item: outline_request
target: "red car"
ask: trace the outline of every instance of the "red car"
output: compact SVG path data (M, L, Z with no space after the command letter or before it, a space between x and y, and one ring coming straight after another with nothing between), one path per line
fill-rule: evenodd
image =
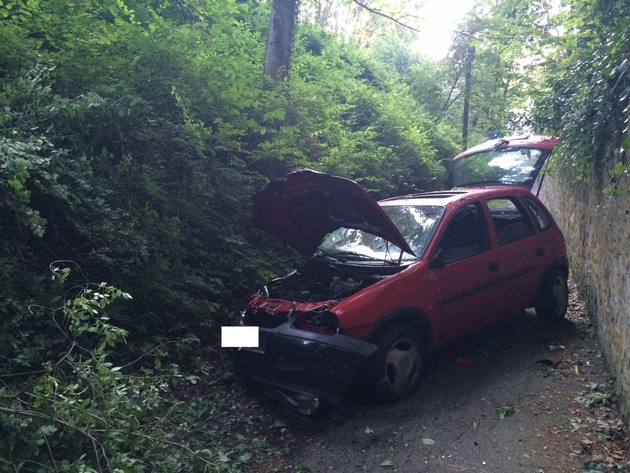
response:
M243 374L274 387L303 412L312 412L320 401L339 403L354 381L362 383L381 400L396 400L411 395L418 386L428 355L435 349L510 314L532 306L544 319L563 319L568 302L568 268L564 237L546 208L530 191L555 140L540 137L536 148L524 139L494 141L455 158L450 181L456 189L395 197L377 202L354 181L306 170L295 171L270 184L255 196L254 225L271 233L310 258L303 267L264 285L248 302L241 315L240 325L259 327L259 346L236 350L236 362Z

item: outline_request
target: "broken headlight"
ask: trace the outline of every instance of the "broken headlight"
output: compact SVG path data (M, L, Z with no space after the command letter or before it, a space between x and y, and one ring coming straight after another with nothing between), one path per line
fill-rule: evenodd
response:
M295 325L298 329L324 334L333 335L339 332L339 322L337 316L327 308L323 306L297 315L295 319Z

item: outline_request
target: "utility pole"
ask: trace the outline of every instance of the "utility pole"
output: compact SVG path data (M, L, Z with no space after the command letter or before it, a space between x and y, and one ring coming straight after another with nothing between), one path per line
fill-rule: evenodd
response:
M464 100L462 122L462 138L463 150L468 149L468 133L469 115L472 74L472 68L475 56L475 47L469 45L464 65L464 78L465 82L464 87Z

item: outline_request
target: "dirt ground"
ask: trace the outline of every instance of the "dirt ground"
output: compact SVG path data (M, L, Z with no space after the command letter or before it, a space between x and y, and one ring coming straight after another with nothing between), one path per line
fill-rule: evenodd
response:
M576 291L572 288L569 311L566 322L555 325L544 325L530 312L517 314L475 335L436 352L429 361L427 373L415 395L401 402L389 404L378 404L362 399L359 393L319 419L300 415L278 401L260 399L260 405L277 424L285 426L273 441L290 453L264 471L311 473L337 472L342 473L366 472L437 473L462 472L495 473L559 473L630 472L630 444L614 400L614 385L607 371L604 357ZM549 345L562 345L559 350L550 350Z

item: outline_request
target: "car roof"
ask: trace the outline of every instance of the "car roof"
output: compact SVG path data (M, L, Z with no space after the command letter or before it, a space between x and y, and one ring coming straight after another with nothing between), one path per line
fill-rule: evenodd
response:
M380 206L395 205L426 205L447 206L448 204L462 200L472 200L476 198L497 197L515 195L525 195L532 198L532 195L528 189L504 185L498 185L494 184L480 187L455 189L449 190L418 193L393 197L379 201Z

